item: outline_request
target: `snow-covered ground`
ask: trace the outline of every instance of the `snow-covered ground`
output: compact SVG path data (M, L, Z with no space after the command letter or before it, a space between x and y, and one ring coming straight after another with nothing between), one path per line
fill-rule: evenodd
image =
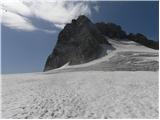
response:
M70 66L67 64L61 68L43 73L14 74L12 75L2 75L2 117L5 118L158 118L159 113L158 108L158 62L158 51L150 49L132 42L125 41L117 42L119 41L110 40L109 42L113 44L113 49L108 50L107 55L101 58L85 64L79 65ZM133 66L137 69L132 69Z

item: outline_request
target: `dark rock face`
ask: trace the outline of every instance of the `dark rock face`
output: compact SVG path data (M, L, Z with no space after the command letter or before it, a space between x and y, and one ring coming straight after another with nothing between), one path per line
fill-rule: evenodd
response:
M158 51L159 47L159 42L154 41L146 39L148 38L146 37L142 34L139 33L135 34L130 33L127 37L128 39L136 42L148 47L153 49L157 49Z
M101 33L111 38L117 38L122 39L127 37L126 33L124 33L126 32L122 30L121 26L117 25L113 23L106 23L100 22L102 23L96 23L97 28L99 29Z
M59 34L57 43L53 51L49 56L46 63L44 70L45 71L61 67L62 66L68 62L72 65L77 64L85 63L95 59L98 58L99 53L100 55L101 49L100 44L109 44L107 40L106 39L97 28L88 18L84 16L80 16L77 20L72 20L72 23L66 25L63 30Z

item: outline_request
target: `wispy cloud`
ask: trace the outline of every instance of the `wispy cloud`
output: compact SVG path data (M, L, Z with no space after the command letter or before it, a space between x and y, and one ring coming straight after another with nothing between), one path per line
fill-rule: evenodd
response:
M95 11L99 12L99 7L100 6L96 5L92 8L96 10Z
M32 25L30 20L23 17L19 15L8 11L9 12L6 12L2 19L2 23L8 27L27 31L32 31L38 29L36 28Z
M40 0L14 0L14 2L10 0L6 0L1 3L2 13L2 24L13 29L16 29L29 31L38 30L50 33L51 32L56 32L53 30L47 29L43 29L34 25L31 18L41 19L49 22L53 24L53 26L54 26L61 29L62 28L63 28L65 24L70 22L73 19L78 17L78 16L83 14L84 15L90 16L91 14L91 10L92 8L96 10L97 11L99 10L98 6L94 5L90 5L90 3L89 2L75 1L77 2L69 1L56 1L46 0L48 1Z

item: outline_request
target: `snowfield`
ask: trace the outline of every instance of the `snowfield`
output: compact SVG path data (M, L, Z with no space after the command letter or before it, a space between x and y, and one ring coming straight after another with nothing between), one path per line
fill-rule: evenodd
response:
M58 69L42 73L10 74L12 75L2 75L2 118L158 118L159 113L158 104L158 97L159 99L158 90L158 83L159 85L158 76L158 51L150 49L133 42L125 41L119 41L109 40L110 43L113 44L113 49L108 50L107 55L101 58L85 64L79 65L69 66L68 64Z

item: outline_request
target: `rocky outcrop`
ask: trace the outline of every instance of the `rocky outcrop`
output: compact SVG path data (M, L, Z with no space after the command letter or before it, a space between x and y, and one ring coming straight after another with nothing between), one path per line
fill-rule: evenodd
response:
M135 34L130 33L127 37L128 39L136 42L141 44L145 46L153 49L157 49L158 51L159 47L159 42L151 40L148 40L147 37L146 37L142 34L139 33Z
M123 39L127 37L126 32L122 30L121 26L117 25L113 23L106 23L102 22L100 23L96 23L97 28L99 29L102 34L107 36L111 38L116 38Z
M46 63L44 70L45 71L53 69L58 68L69 62L70 65L85 63L95 59L98 58L101 51L100 43L101 44L109 44L105 37L101 33L97 28L95 24L94 24L85 16L81 16L76 20L72 20L72 22L71 23L66 25L63 30L59 34L57 43L53 51L49 56Z

